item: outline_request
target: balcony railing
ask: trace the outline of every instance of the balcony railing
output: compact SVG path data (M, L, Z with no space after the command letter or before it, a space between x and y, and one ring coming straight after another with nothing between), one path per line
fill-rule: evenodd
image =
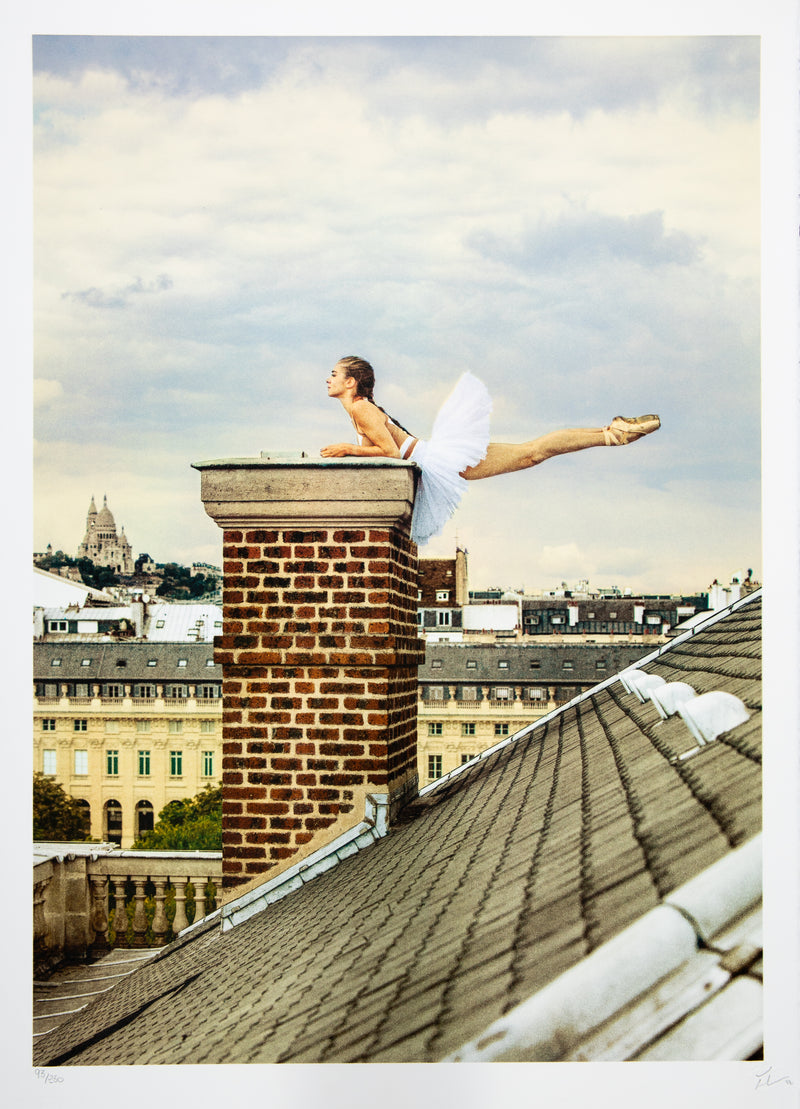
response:
M217 908L221 892L222 871L221 852L160 852L122 851L112 844L34 844L34 960L37 971L42 972L66 959L92 958L112 947L159 947L169 942L182 930Z

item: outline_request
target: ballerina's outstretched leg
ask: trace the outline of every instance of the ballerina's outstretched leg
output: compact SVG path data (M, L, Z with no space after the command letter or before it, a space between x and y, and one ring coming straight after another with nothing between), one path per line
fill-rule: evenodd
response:
M531 468L552 457L597 446L625 445L657 430L660 426L660 419L656 414L638 417L628 418L617 416L604 428L578 428L553 431L524 444L490 443L485 458L475 466L464 470L460 476L470 481Z

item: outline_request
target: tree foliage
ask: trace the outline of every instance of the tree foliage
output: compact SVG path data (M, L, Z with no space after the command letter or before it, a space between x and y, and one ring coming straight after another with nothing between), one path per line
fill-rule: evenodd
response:
M201 597L216 590L216 583L213 577L198 573L193 576L190 569L174 563L166 563L160 570L162 577L162 582L156 590L156 595L169 599L182 600L189 600Z
M144 833L132 846L138 850L222 850L222 788L208 785L196 797L169 802L161 811L153 829Z
M33 787L33 841L83 842L90 840L88 817L85 807L69 795L56 781L38 772L34 774Z

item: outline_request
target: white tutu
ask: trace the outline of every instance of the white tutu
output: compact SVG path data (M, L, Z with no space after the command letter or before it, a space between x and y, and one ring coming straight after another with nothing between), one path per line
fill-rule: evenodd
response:
M492 403L486 386L469 372L463 374L442 406L435 420L430 441L418 441L409 458L419 465L421 473L415 497L410 536L419 546L440 533L456 509L468 483L460 474L466 467L474 466L485 457L489 441L489 428Z

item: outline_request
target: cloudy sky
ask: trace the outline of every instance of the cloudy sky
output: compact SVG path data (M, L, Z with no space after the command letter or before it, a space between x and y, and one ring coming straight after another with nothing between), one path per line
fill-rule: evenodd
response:
M646 591L694 591L749 567L760 577L760 194L759 39L754 36L166 37L43 35L33 39L35 542L76 553L91 495L107 500L135 549L162 561L220 561L221 534L203 511L194 461L275 450L318 450L351 434L341 407L326 397L325 378L339 355L359 353L376 366L378 402L418 435L427 436L441 400L466 368L483 378L493 395L492 438L520 442L561 426L598 426L622 414L660 413L664 427L655 437L621 450L594 450L550 461L536 470L472 484L453 522L421 554L449 556L458 542L469 550L470 585L546 588L580 579Z

